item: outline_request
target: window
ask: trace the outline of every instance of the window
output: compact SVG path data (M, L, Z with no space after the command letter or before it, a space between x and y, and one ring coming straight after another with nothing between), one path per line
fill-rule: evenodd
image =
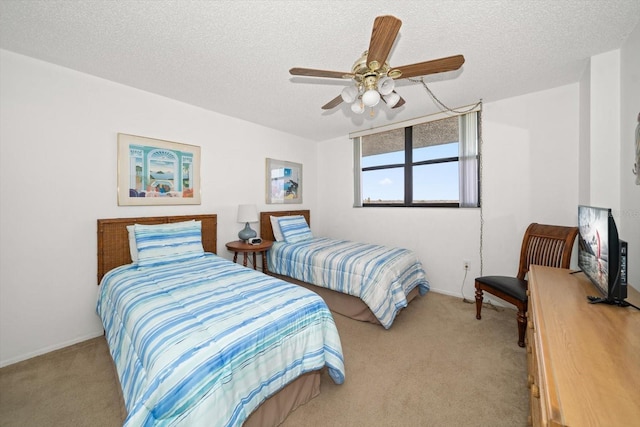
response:
M372 206L479 207L479 188L478 111L462 115L429 121L415 122L408 126L360 136L354 139L355 183L355 206Z

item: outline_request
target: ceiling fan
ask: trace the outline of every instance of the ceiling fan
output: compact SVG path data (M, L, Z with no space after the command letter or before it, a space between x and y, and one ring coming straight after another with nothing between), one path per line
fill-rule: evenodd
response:
M347 87L338 96L321 107L325 110L330 110L344 102L351 103L352 111L359 114L364 112L365 107L375 107L381 99L391 108L398 108L406 102L394 89L396 80L456 70L464 64L464 57L459 55L392 68L387 62L387 58L394 43L402 23L400 20L389 14L375 18L369 48L353 65L351 72L342 72L303 68L290 68L290 75L344 79L352 79L355 84Z

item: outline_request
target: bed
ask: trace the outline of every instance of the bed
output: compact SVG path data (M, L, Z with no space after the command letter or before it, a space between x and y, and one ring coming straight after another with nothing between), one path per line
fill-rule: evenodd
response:
M400 248L393 248L348 241L314 237L310 231L310 210L289 210L285 211L269 211L260 213L260 235L262 239L275 241L267 256L269 274L314 291L322 297L332 311L357 320L379 324L388 329L402 309L418 296L428 293L429 285L423 266L412 251ZM283 241L282 232L274 231L274 227L285 217L289 218L288 227L289 236L293 236L293 243ZM305 221L299 221L294 217L302 217Z
M127 412L125 426L143 425L272 426L281 424L290 412L319 394L320 377L324 371L338 384L344 382L344 363L339 336L328 307L318 296L289 283L234 263L216 255L217 215L98 219L98 269L99 295L96 309L103 323L108 344L118 375ZM138 251L135 255L130 247L131 229Z

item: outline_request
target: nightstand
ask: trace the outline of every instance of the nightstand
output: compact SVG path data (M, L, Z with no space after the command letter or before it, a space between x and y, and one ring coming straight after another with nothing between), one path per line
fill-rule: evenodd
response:
M264 240L259 244L249 244L242 241L239 240L226 243L226 247L229 251L234 252L234 256L233 261L237 263L238 253L244 253L243 262L243 266L247 267L248 254L251 253L253 258L253 268L256 269L256 253L262 253L262 272L266 274L268 273L266 256L266 252L271 248L273 241Z

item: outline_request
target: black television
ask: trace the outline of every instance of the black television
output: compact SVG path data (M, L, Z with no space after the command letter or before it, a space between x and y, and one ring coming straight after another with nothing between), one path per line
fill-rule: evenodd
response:
M588 297L591 303L604 303L625 306L629 304L625 300L627 296L627 242L620 240L611 209L580 205L578 209L578 267L593 283L601 295Z

